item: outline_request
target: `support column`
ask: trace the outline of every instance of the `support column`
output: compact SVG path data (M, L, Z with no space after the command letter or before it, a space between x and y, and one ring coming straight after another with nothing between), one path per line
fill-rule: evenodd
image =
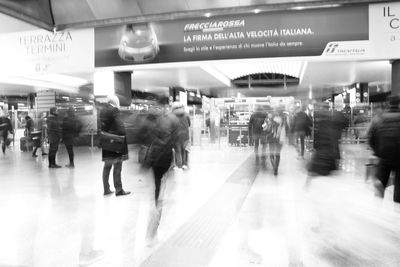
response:
M391 62L392 68L392 72L391 91L391 95L400 95L400 60L395 60Z
M132 73L130 72L114 72L114 89L115 95L119 98L121 106L125 106L129 107L131 105L132 99L132 90L131 77Z

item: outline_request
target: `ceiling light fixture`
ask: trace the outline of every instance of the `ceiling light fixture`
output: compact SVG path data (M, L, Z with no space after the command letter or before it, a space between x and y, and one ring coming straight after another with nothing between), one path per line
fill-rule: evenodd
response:
M290 9L295 10L302 10L309 9L326 8L330 8L339 7L342 5L338 4L330 4L326 5L321 5L315 6L317 5L311 6L312 5L308 6L299 6L293 7Z
M205 13L204 16L208 18L211 17L211 13Z
M256 14L257 14L262 10L258 9L255 9L253 12Z

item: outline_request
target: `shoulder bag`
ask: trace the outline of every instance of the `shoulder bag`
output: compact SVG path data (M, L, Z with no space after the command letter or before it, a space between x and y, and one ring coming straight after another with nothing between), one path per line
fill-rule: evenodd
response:
M105 150L114 152L119 153L123 153L125 150L125 145L126 147L125 140L125 136L123 136L117 135L102 131L100 131L100 147Z

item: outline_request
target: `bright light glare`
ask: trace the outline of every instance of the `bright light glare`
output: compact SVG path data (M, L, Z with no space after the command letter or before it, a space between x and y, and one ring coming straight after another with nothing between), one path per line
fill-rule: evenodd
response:
M114 93L114 75L112 71L99 71L94 73L94 95L103 96L109 95L113 95Z

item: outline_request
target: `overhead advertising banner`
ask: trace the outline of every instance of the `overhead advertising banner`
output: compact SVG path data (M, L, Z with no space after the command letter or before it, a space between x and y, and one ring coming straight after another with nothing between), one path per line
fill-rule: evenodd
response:
M152 63L228 59L276 57L312 56L331 55L338 51L337 47L327 50L328 45L342 44L342 42L357 42L369 40L368 21L368 5L361 6L289 11L268 13L237 15L192 19L157 22L146 24L135 24L95 28L95 66L98 67ZM350 51L346 53L354 53Z
M391 59L396 58L400 58L400 2L387 2L389 3L377 4L371 4L369 7L369 22L371 47L375 56L379 58L386 58Z
M8 74L19 74L58 73L67 73L90 72L94 70L94 29L85 29L81 30L76 30L53 32L42 30L4 34L0 35L0 72Z

